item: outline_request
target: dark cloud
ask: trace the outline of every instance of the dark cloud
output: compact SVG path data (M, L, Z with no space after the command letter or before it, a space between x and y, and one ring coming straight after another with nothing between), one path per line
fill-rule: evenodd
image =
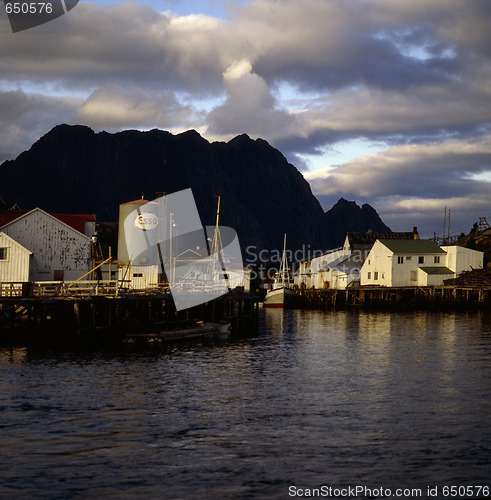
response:
M27 94L21 90L0 92L0 127L2 131L0 138L0 162L17 157L22 151L29 148L33 142L43 135L51 128L62 121L70 122L78 105L80 104L79 100L71 98L60 99L38 94Z
M355 159L345 164L306 174L321 202L330 203L341 195L358 200L378 200L379 205L384 221L397 220L394 214L407 213L406 221L411 217L419 219L418 224L424 227L426 233L431 235L431 227L437 226L435 222L444 206L452 206L456 211L456 219L462 225L466 216L474 218L490 213L491 205L491 177L480 177L489 171L491 163L491 138L486 136L474 141L454 140L426 145L416 145L396 146L385 151Z
M12 34L5 16L0 19L2 42L0 49L0 121L4 133L0 142L0 159L13 158L59 122L83 123L96 129L163 128L178 131L194 128L211 140L226 140L242 132L268 141L305 172L314 160L328 168L337 145L356 139L386 144L387 151L359 158L311 176L307 174L320 199L334 201L344 195L361 201L379 200L385 215L430 213L451 200L462 212L491 210L485 195L489 186L485 172L491 171L489 152L484 146L491 136L491 6L490 0L413 0L407 3L390 0L258 0L229 4L229 19L219 19L204 15L179 16L134 3L121 3L102 8L90 3L81 3L67 15L34 29Z

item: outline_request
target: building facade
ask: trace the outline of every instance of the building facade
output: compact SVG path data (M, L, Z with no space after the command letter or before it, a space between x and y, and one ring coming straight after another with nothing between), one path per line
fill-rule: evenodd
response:
M434 242L427 240L392 240L382 239L376 241L366 258L361 270L361 285L396 287L419 286L443 286L444 280L454 278L464 271L483 267L483 253L457 246L447 247L440 247Z
M31 253L29 265L28 281L69 281L78 279L91 270L91 239L64 222L40 209L36 208L4 225L0 230Z
M344 289L348 287L359 286L361 281L361 270L368 254L378 239L411 240L419 239L417 228L415 226L411 232L380 233L369 231L365 233L357 232L348 232L342 247L332 250L299 262L299 269L295 279L295 284L301 288L317 288Z
M1 231L0 233L0 282L9 282L13 283L24 282L29 282L30 260L32 253L9 236Z

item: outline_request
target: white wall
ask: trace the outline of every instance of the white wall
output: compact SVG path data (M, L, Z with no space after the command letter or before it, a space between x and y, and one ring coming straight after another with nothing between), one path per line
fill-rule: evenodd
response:
M478 251L454 245L455 246L441 246L442 249L447 252L447 266L458 275L465 271L469 271L473 269L483 269L483 252Z
M123 288L144 289L158 286L159 270L159 265L145 266L133 266L129 266L119 267L118 272L118 278L120 281L124 279Z
M447 267L446 254L395 254L379 241L376 241L363 265L362 270L361 285L375 285L396 287L415 286L424 286L424 282L428 282L427 273L420 274L420 267ZM431 284L441 281L437 284L443 284L442 280L453 276L442 275L438 275L440 278L433 276L429 278ZM420 264L419 259L420 256L424 257L424 262ZM439 258L439 262L435 262L435 257Z
M6 259L0 261L0 282L25 282L29 281L29 272L30 252L19 244L6 234L0 231L0 248L6 248L7 252Z
M400 286L402 286L393 284L393 272L392 257L393 253L379 241L376 241L368 255L361 269L361 274L360 285ZM396 270L396 282L401 280L403 275L403 270Z
M311 272L316 273L320 271L324 267L335 260L344 255L348 256L350 254L345 251L341 249L342 250L336 250L325 254L318 257L313 258L311 262Z
M426 273L423 269L418 269L418 286L441 286L444 284L444 280L451 279L455 277L455 273L441 274L430 274Z

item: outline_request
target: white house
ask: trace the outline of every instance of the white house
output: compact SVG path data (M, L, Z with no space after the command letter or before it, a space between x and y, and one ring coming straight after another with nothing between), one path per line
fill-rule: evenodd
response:
M28 282L29 280L30 258L32 253L9 236L1 231L0 233L0 282Z
M29 281L68 281L78 279L91 269L91 239L64 222L40 209L36 208L4 225L0 230L20 245L32 253L29 264Z
M368 255L361 269L361 285L385 286L392 287L419 286L438 286L443 284L444 280L453 278L464 271L473 268L483 267L483 253L459 247L448 247L442 248L432 241L426 240L394 240L382 239L376 241Z
M343 289L350 286L358 286L360 282L360 276L362 265L375 242L379 239L415 240L419 238L416 226L411 232L378 233L371 231L365 233L357 232L348 232L342 247L324 253L303 261L299 262L299 271L295 279L295 284L302 288L320 288Z

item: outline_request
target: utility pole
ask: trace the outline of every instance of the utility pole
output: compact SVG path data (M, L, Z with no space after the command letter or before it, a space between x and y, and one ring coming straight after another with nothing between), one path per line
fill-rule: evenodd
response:
M450 243L450 215L451 211L449 208L448 213L448 231L447 242Z
M447 209L448 208L444 207L444 215L443 230L442 241L443 245L445 243L445 239L446 223L446 217Z

